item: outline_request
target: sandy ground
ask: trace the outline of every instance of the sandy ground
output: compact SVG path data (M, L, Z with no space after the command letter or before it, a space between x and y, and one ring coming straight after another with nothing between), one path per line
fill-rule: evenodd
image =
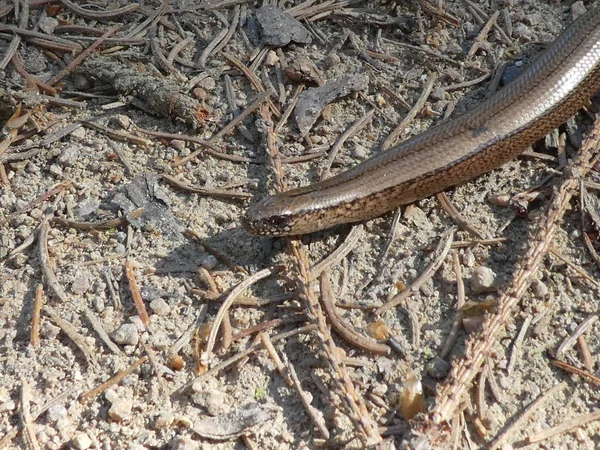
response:
M362 448L355 428L335 399L336 387L313 332L274 342L275 349L296 371L301 384L331 434L326 446L295 389L288 385L265 350L195 381L198 357L207 326L194 333L197 322L213 322L225 292L264 267L282 269L251 287L244 295L251 305L232 305L228 315L233 334L269 320L282 320L266 330L271 337L312 323L296 285L299 279L285 240L252 236L239 223L250 201L187 193L160 180L156 175L165 172L194 185L252 194L259 198L274 190L274 176L265 154L265 122L255 113L243 121L252 143L237 129L214 143L227 154L260 159L258 164L224 160L205 154L176 168L177 161L199 148L190 143L145 135L147 146L120 141L85 125L29 158L4 164L8 180L0 189L0 438L27 421L41 448L156 449L219 449L248 448L285 449L328 447ZM404 304L374 318L372 309L415 280L432 261L440 236L454 224L433 197L418 202L400 218L387 256L377 261L391 231L393 213L366 223L346 260L328 269L339 302L362 307L339 309L345 320L366 337L373 321L384 321L399 348L388 356L376 356L349 345L333 333L334 340L352 361L345 368L375 422L397 433L387 437L387 448L400 447L408 427L397 407L405 376L412 370L423 382L426 408L432 405L435 389L448 373L451 362L462 354L468 334L461 328L449 356L439 357L456 317L457 285L452 252L458 257L468 301L491 303L511 282L516 263L523 256L560 173L550 182L526 219L517 218L511 209L488 202L490 194L515 194L537 186L559 167L556 150L539 142L534 149L551 157L545 160L525 156L448 193L454 205L485 238L505 238L501 244L473 244L453 250L432 277ZM328 149L349 126L373 107L366 100L379 107L370 124L345 142L331 172L336 173L378 152L379 146L406 112L380 88L385 84L413 106L433 69L439 74L426 107L400 136L403 140L442 120L451 103L456 104L452 117L481 101L489 88L489 79L462 89L446 88L477 78L505 63L510 70L530 62L583 7L551 1L516 0L479 5L488 15L499 7L512 21L512 44L505 44L494 29L472 59L464 58L481 28L463 2L447 0L444 9L460 21L459 27L435 19L413 3L365 2L379 13L398 19L395 25L378 26L361 19L330 15L311 24L325 39L281 48L288 64L306 58L318 66L326 81L350 74L367 74L370 83L363 97L353 94L335 102L308 134L315 150ZM551 365L549 355L584 321L598 315L598 271L583 243L579 201L572 201L552 247L590 277L586 279L554 254L544 259L533 290L529 290L490 356L484 389L473 388L462 418L454 422L455 448L485 448L524 408L554 386L565 383L508 436L503 449L524 447L527 437L595 410L599 400L598 387ZM81 120L96 121L117 130L135 133L135 127L208 139L233 119L225 95L225 76L230 76L239 108L243 110L257 97L246 77L219 54L208 57L205 69L191 71L175 63L181 75L170 74L177 84L205 72L194 93L209 116L196 131L182 122L154 116L131 105L128 97L106 89L96 98L60 94L86 103L83 109L46 105L34 111L40 125L56 120L50 129L13 144L8 153L35 146L48 134ZM192 60L225 27L217 14L176 14L183 27L198 42L180 52L183 59ZM50 221L47 242L49 262L40 257L39 230L46 217L91 222L111 219L143 205L144 216L108 230L80 230ZM592 449L600 445L597 421L527 448ZM301 239L312 265L323 259L345 240L351 227L340 227ZM276 146L284 159L312 151L291 117L276 135ZM63 67L30 43L21 54L25 68L46 81ZM313 182L326 155L305 163L283 164L283 179L290 187ZM223 431L233 412L255 404L258 424L236 425L250 437L244 441L233 433L220 442L210 433ZM571 159L592 121L582 113L563 131L567 133L567 156ZM255 332L217 350L213 366L261 341ZM360 44L396 58L368 62L347 42L338 46L346 30L351 30ZM145 325L134 305L124 262L129 261L150 319ZM142 67L150 61L142 46L120 49L115 56L131 67ZM85 91L104 84L80 73L66 77L64 91ZM97 395L80 397L145 357L149 358L118 383ZM277 62L283 56L271 51L256 72L277 86ZM37 344L30 344L36 292L41 284L44 305ZM592 371L598 371L599 325L594 322L584 335L592 358ZM0 78L6 92L23 91L23 78L10 65ZM224 49L248 64L249 51L237 30ZM274 105L284 111L298 84L283 77L284 93L273 96ZM446 58L423 54L383 39L374 45L378 27L384 38L430 49ZM490 268L494 279L487 292L477 292L473 279ZM62 327L60 318L71 325L91 354L85 355ZM565 362L584 367L576 345L560 356ZM2 448L35 448L21 432ZM44 265L53 271L65 295L58 296L43 273ZM159 27L160 38L170 50L176 43L173 32ZM42 18L42 7L31 7L29 28ZM115 347L108 347L90 317L107 332ZM184 336L178 354L185 366L179 368L172 347ZM454 241L472 241L471 234L458 230ZM143 22L144 16L128 15L121 22ZM172 7L189 10L199 6L190 1ZM247 3L241 11L249 16L258 5ZM58 397L49 410L37 417L38 410ZM7 53L8 42L0 39L0 55ZM231 20L234 7L218 10ZM504 13L497 22L507 30ZM185 232L192 229L203 242ZM3 19L14 24L12 13Z

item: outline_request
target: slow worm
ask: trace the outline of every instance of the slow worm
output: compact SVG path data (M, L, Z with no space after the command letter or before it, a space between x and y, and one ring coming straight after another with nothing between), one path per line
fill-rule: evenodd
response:
M245 228L255 234L275 236L304 234L328 228L338 224L356 222L374 218L400 206L434 194L452 186L468 181L509 161L577 112L600 88L600 7L592 9L574 22L514 81L480 104L460 117L433 127L333 177L317 183L269 196L250 207L243 220Z

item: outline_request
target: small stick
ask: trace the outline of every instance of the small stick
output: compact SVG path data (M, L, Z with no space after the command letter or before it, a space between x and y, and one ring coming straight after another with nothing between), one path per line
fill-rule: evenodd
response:
M208 143L211 144L229 132L244 120L248 116L258 108L265 102L270 102L270 92L263 92L257 96L253 103L218 132L209 139ZM177 161L173 166L174 167L180 166L192 160L205 151L204 149L200 149ZM242 162L253 162L246 159Z
M98 335L104 343L114 354L119 355L123 355L123 353L120 349L110 338L108 334L104 329L100 321L97 319L92 310L86 307L84 310L84 314Z
M38 346L39 340L39 331L41 311L43 303L43 284L37 284L36 292L36 296L33 310L32 319L31 331L30 336L30 344L34 347Z
M220 52L227 44L233 35L239 23L241 13L241 9L239 5L235 5L233 11L233 17L231 20L230 26L225 36L215 48L211 54L216 54Z
M70 390L67 390L46 402L37 412L33 414L31 419L33 423L42 415L48 411L51 407L64 403L66 399L70 393ZM7 433L0 441L0 449L4 449L10 442L13 439L18 435L21 430L21 426L13 426Z
M120 29L122 25L117 25L107 31L93 43L87 48L83 51L75 58L63 69L51 79L48 83L48 85L53 86L59 81L70 73L87 57L97 48L110 37L116 33Z
M252 194L247 193L221 189L207 188L190 184L165 174L161 174L161 178L167 183L184 191L209 196L233 199L241 199L245 200L253 197Z
M595 410L594 412L576 417L568 420L554 427L535 434L530 434L527 439L527 443L532 444L555 436L582 426L588 423L600 420L600 410Z
M481 46L482 42L486 40L491 28L495 25L499 16L500 12L499 10L496 10L475 38L472 46L467 55L467 58L472 58Z
M417 115L423 108L433 88L435 82L437 78L437 74L430 74L421 94L418 100L405 117L394 129L385 140L382 145L382 149L385 150L389 149L397 140L402 132L406 127Z
M263 346L267 351L276 368L287 385L291 387L295 383L291 377L290 366L286 366L281 359L278 354L269 337L268 333L263 331L259 333L260 340Z
M14 54L12 60L13 64L18 73L28 82L34 84L38 87L40 91L52 95L57 95L57 90L28 73L22 64L18 52Z
M47 245L49 229L50 227L48 222L45 218L40 226L38 241L39 245L40 261L42 272L51 291L55 295L59 298L59 300L66 303L68 301L68 297L62 288L54 272L50 266L50 258Z
M27 445L28 450L42 450L37 439L33 425L33 421L31 417L30 408L30 389L27 381L23 379L21 390L21 397L20 401L21 405L21 420L25 431L24 435L24 439Z
M491 245L500 244L508 242L508 238L494 238L490 239L483 239L467 241L456 241L452 243L451 247L454 249L460 248L471 247L477 245Z
M532 320L532 316L530 314L525 320L516 338L512 347L512 350L508 365L506 370L508 375L511 375L513 369L517 358L520 352L520 348L524 339L526 333L530 325Z
M207 367L214 357L213 353L213 349L216 341L216 337L222 321L225 314L236 298L246 289L256 282L271 275L273 270L268 268L260 271L250 276L236 286L229 294L222 304L213 322L207 343L205 351L202 356L202 364Z
M262 344L257 343L252 345L247 349L237 354L215 366L186 384L173 393L176 394L180 394L188 390L193 385L195 381L201 379L201 378L215 375L223 369L250 355L254 352L262 348ZM275 335L271 338L271 342L276 342L300 334L308 333L317 329L316 325L312 324Z
M146 310L136 279L132 262L129 260L125 260L125 274L128 281L129 286L132 298L138 314L141 320L144 325L149 325L149 317Z
M236 57L226 52L220 53L231 63L241 71L250 81L253 86L257 92L261 93L265 93L266 91L261 82L259 78L246 66ZM270 99L266 101L276 117L280 117L282 115L278 109Z
M48 304L43 307L44 311L56 325L60 327L63 332L67 335L80 350L83 354L88 362L97 365L98 363L94 352L85 341L85 338L77 331L73 325L59 316Z
M566 264L569 267L579 274L581 277L585 279L592 284L597 288L600 289L600 283L593 278L578 265L570 261L553 248L551 248L549 253L551 253Z
M375 311L377 315L396 306L405 301L426 282L427 282L439 268L449 252L456 231L456 227L453 227L442 234L441 239L435 251L438 255L429 265L421 275L409 286L404 290L389 300Z
M53 222L68 228L72 228L80 230L89 231L95 230L102 231L109 230L128 225L130 219L140 218L144 211L144 208L138 208L130 213L126 216L95 222L84 222L69 220L58 217L52 218Z
M120 8L101 11L92 11L81 7L69 0L60 0L64 6L84 18L95 20L104 20L114 18L137 10L141 4L138 3L133 3Z
M279 133L289 118L295 107L299 99L300 94L304 90L305 86L304 84L299 84L294 93L290 99L289 103L279 121L274 128L274 133Z
M83 120L82 119L81 123L84 127L95 129L93 130L99 131L116 140L122 141L141 146L148 147L152 145L151 141L142 137L136 136L130 133L115 130L100 124Z
M472 225L468 221L456 208L449 198L445 192L441 192L435 195L440 205L445 212L449 215L453 222L459 226L459 228L470 233L474 238L478 239L482 239L484 238L480 232Z
M573 346L580 336L582 336L595 322L599 317L596 315L592 315L587 318L580 323L576 328L560 345L556 351L554 356L558 360L562 355L562 354Z
M439 355L441 358L445 358L450 352L456 340L462 321L462 316L460 311L465 301L465 293L464 282L462 278L462 270L457 251L455 249L452 253L453 265L456 278L457 290L457 298L456 313L450 332L442 349Z
M347 140L353 136L367 125L371 121L376 110L372 109L357 120L340 135L331 149L326 161L320 169L320 179L322 180L330 176L330 169L339 151Z
M568 372L576 374L586 379L593 384L600 387L600 379L591 373L586 370L577 367L565 362L555 359L550 359L551 364Z
M347 254L355 248L358 241L362 234L364 227L362 224L358 224L351 229L343 243L334 251L331 254L311 268L308 274L308 281L314 280L320 276L322 272L333 266L338 264Z
M181 40L179 43L175 45L169 53L167 57L167 62L172 66L174 61L177 56L183 49L189 45L195 43L194 39L190 36Z
M297 391L304 407L309 416L323 438L327 440L330 438L330 434L323 419L322 413L311 404L312 400L312 396L307 393L303 389L294 367L286 358L285 365L289 374L289 378L288 379Z
M108 380L97 387L79 396L79 401L83 403L92 399L100 394L110 387L122 381L125 377L129 375L146 361L149 357L145 355L139 359L126 369L119 372Z
M590 372L594 371L593 370L594 364L593 358L589 349L585 336L581 335L577 339L579 351L584 367Z
M219 262L227 267L232 271L242 273L248 275L247 271L242 267L234 264L231 260L211 246L199 233L192 229L187 229L186 231L190 236L194 238L203 246L205 250L216 258Z
M346 322L336 309L331 286L328 275L326 271L320 272L320 282L321 300L324 309L333 329L337 332L339 336L354 347L379 355L389 355L391 351L388 346L372 340L358 333L351 325Z

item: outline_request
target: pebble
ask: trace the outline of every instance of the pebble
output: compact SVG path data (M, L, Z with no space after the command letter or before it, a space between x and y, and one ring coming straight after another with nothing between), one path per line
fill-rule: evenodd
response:
M132 323L126 323L114 332L113 337L114 341L118 344L125 345L137 345L139 341L138 329L136 325Z
M162 411L157 417L155 421L155 428L158 429L165 429L170 427L173 422L174 422L175 418L174 414L168 411Z
M216 389L207 389L193 396L193 401L200 406L206 409L206 410L209 415L216 416L229 412L230 408L230 402L226 394Z
M92 441L90 437L85 433L78 433L73 437L72 442L73 447L79 450L85 450L91 447L92 443Z
M108 412L109 417L113 420L117 422L121 422L128 419L131 415L132 407L133 406L131 401L126 399L116 399L112 404Z
M172 140L171 140L170 144L172 148L178 151L181 151L185 149L186 147L186 142L182 140L178 139L174 139Z
M446 377L450 369L450 363L438 356L436 356L427 363L427 371L430 376L436 379L442 379Z
M0 403L0 413L5 413L16 410L17 406L15 402L11 400L8 401Z
M471 290L473 294L477 294L494 291L496 290L496 274L490 269L484 266L480 266L475 268L471 277Z
M35 208L31 210L29 214L33 219L37 219L36 220L41 218L43 214L43 211L38 208Z
M42 17L38 22L39 27L44 33L49 34L53 34L55 29L59 24L58 20L52 17Z
M207 77L205 78L199 82L198 86L208 91L209 91L215 88L216 84L215 79L211 77Z
M276 53L272 50L270 50L267 54L265 61L265 64L268 66L274 66L279 60L279 58Z
M587 12L587 10L585 6L581 0L577 0L571 7L571 16L572 20L576 20L579 17Z
M50 164L49 170L50 174L51 174L58 177L58 176L62 176L63 172L61 167L60 166L56 164L52 164L51 166Z
M64 405L57 405L50 407L47 412L46 417L48 421L53 423L57 422L60 418L66 417L68 415L68 411Z
M127 129L130 127L131 123L131 119L127 116L122 114L119 114L111 118L110 122L113 124L118 126L123 129Z
M537 298L542 299L547 299L550 297L549 290L545 283L539 280L534 279L531 284L531 287L532 291Z
M167 315L170 311L170 307L168 303L163 299L162 298L158 298L153 300L152 300L149 305L150 309L156 314L160 316L162 316Z
M85 138L86 134L86 131L84 127L79 127L70 134L70 139L75 142L81 141Z
M212 255L207 255L202 259L200 263L203 268L207 270L212 270L217 266L218 262L217 258Z
M45 339L52 340L56 338L60 332L60 328L57 326L55 326L47 321L43 321L40 327L40 336Z
M71 289L73 293L77 295L81 295L88 291L90 288L90 283L89 278L84 275L80 275L75 278L71 286Z
M76 163L80 156L80 149L76 146L73 145L63 149L61 153L57 159L57 162L64 166L71 166Z
M369 154L369 152L364 146L360 145L356 145L353 150L353 155L357 158L361 160L368 158Z

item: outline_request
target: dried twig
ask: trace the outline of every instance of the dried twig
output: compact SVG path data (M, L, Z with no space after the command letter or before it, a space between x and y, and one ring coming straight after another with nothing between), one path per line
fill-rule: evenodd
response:
M39 341L39 330L41 311L43 303L43 284L37 284L36 292L36 296L33 310L32 319L31 323L30 344L34 347L38 345Z
M43 310L58 327L65 333L84 355L88 363L98 364L96 353L87 344L84 337L77 331L73 325L59 316L49 305L44 305Z
M362 350L379 355L389 355L391 350L389 346L380 343L359 334L351 325L346 322L336 309L331 286L327 272L325 271L320 273L320 291L322 304L324 309L333 329L337 332L340 337L353 346Z
M41 450L33 425L30 409L30 399L31 395L29 385L27 381L23 379L21 390L21 399L20 404L21 414L21 419L25 432L23 436L29 450Z
M118 383L144 363L148 358L148 356L143 356L126 369L119 372L104 383L97 387L87 392L80 395L79 400L83 403L90 400L99 395L107 389L112 386Z
M48 221L44 220L40 226L39 231L38 244L39 242L40 263L42 272L51 291L57 296L59 300L66 303L68 300L67 296L59 282L50 265L50 258L47 245L49 228L50 228Z
M582 426L588 423L595 421L600 420L600 410L595 410L594 412L586 414L567 420L561 424L538 433L529 435L527 439L527 443L532 444L552 437Z
M148 325L149 321L149 317L145 307L135 275L133 265L131 261L127 260L125 263L125 273L133 301L140 319L144 325Z
M574 191L577 187L580 179L590 170L590 164L594 158L596 149L600 147L600 120L594 124L593 131L584 143L575 162L571 164L566 172L565 179L560 188L554 195L546 216L540 224L522 264L515 274L511 288L499 299L499 306L496 314L487 318L481 331L469 339L464 356L455 364L447 381L438 391L436 403L430 415L431 420L425 427L432 427L431 434L439 436L437 425L452 418L465 391L469 388L474 377L487 356L498 334L510 318L511 313L530 284L531 277L537 270L548 251L552 240Z
M413 283L401 292L393 297L375 311L377 315L396 306L405 301L425 283L432 277L444 261L451 248L451 245L456 231L456 227L453 227L443 233L439 243L435 251L437 255L427 268L423 272Z
M561 382L550 389L540 396L526 407L519 415L519 417L503 430L489 445L490 450L494 450L500 447L512 436L514 436L515 431L534 413L536 409L552 395L556 392L562 390L567 386L567 382Z
M389 149L397 140L402 132L406 127L417 115L423 108L433 88L435 82L437 78L437 74L429 74L427 81L419 98L415 104L400 123L398 124L385 140L382 145L382 149L385 150Z
M271 275L273 270L268 268L260 271L250 276L233 288L223 303L214 319L208 339L205 351L202 356L202 364L208 367L214 357L213 350L216 340L217 334L224 316L237 297L246 289L256 282Z

